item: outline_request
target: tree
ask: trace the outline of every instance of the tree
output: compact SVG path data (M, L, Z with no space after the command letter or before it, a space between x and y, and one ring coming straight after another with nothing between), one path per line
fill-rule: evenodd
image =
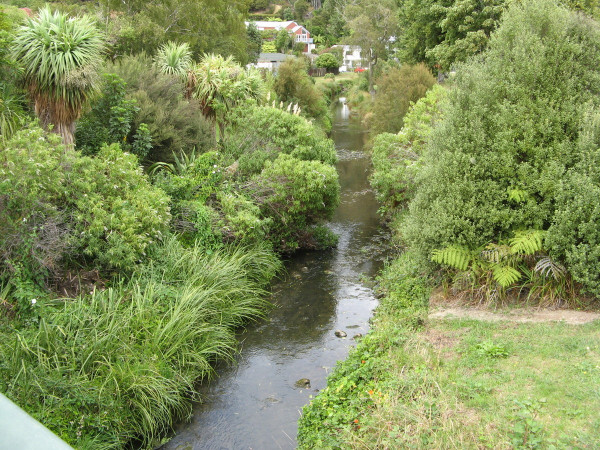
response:
M454 62L464 62L469 57L483 51L486 47L491 33L497 26L506 6L507 0L459 0L449 7L438 6L438 10L444 17L439 23L444 36L443 41L426 52L429 59L440 65L442 69L448 70Z
M427 91L435 84L435 79L427 67L423 63L413 66L404 64L400 69L392 68L377 79L377 93L375 97L373 107L372 131L373 136L383 132L396 133L402 129L404 117L412 103L416 102L425 95Z
M186 79L192 64L191 52L188 44L186 43L179 44L170 41L162 46L158 51L154 59L156 65L161 73L175 76L181 79Z
M338 59L334 54L330 53L325 53L318 56L315 63L317 67L327 69L328 72L332 71L336 71L339 67L340 63Z
M13 52L13 57L23 65L25 82L30 96L34 103L36 114L45 128L54 125L52 131L61 135L65 144L69 146L73 145L75 122L79 117L84 106L90 97L97 92L99 86L98 71L104 46L102 35L89 17L71 18L57 11L53 13L47 7L41 10L37 18L29 19L27 24L21 28L15 37Z
M548 230L552 222L557 223L554 232L561 235L549 241L554 255L569 265L567 254L576 255L572 243L579 244L589 221L593 222L595 215L582 210L579 224L564 225L577 215L577 204L582 205L591 198L573 198L572 194L589 183L574 184L568 174L585 157L578 142L589 137L583 131L589 111L599 107L600 83L597 68L600 64L600 32L595 22L558 6L550 0L531 0L523 3L513 3L505 15L501 25L491 37L488 48L481 58L474 59L462 67L442 120L433 133L423 157L423 168L419 175L417 193L402 224L401 232L408 245L426 261L434 250L457 245L473 250L492 242L501 242L520 230ZM586 254L586 262L600 265L598 257L593 251ZM574 230L573 239L564 236L562 230ZM585 186L586 194L593 191Z
M391 39L398 34L397 6L394 0L352 0L346 6L345 13L351 35L345 39L347 44L361 46L363 58L367 61L369 70L369 90L373 95L373 69L379 59L386 57L390 44Z
M261 32L258 29L254 23L250 23L247 28L247 45L248 61L251 63L256 63L261 52L263 43Z
M327 126L329 125L328 108L322 95L312 82L307 72L307 66L304 60L300 58L289 58L280 65L273 87L280 101L286 103L298 103L304 113L309 116L321 121Z

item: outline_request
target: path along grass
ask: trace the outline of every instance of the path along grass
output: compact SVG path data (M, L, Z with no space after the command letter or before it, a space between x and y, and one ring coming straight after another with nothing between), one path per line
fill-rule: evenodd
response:
M556 322L540 323L488 322L465 319L427 319L427 303L430 292L423 279L412 276L408 259L401 259L386 269L381 280L386 295L377 311L372 332L363 339L347 360L339 364L328 380L328 386L305 409L300 422L299 443L303 448L600 448L600 320L579 326Z

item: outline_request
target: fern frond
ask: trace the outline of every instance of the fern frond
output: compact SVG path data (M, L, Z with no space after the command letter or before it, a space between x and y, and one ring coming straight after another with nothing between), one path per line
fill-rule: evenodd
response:
M511 247L512 254L530 255L542 250L543 246L543 242L546 232L542 230L526 230L528 231L516 232L514 237L508 241Z
M451 246L444 249L439 249L432 252L431 260L439 264L444 264L462 271L467 269L472 259L472 254L467 248L455 246Z
M493 269L493 275L495 280L498 284L504 288L509 286L517 281L521 278L521 274L518 270L511 266L503 265L496 265Z
M486 246L486 248L481 252L481 256L484 260L495 263L498 263L506 259L511 253L511 248L510 246L491 243Z
M544 277L548 277L550 275L556 280L562 279L566 274L566 268L560 264L554 261L548 256L542 258L537 262L535 266L534 271L538 273Z
M521 203L528 199L528 195L527 191L519 189L510 189L507 191L508 195L508 200L513 202L516 203Z

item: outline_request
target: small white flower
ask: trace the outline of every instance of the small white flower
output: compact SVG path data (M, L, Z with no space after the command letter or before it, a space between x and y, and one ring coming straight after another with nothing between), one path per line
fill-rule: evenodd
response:
M216 171L212 171L213 175L215 172Z
M215 168L218 166L216 164L212 166Z
M31 299L31 304L34 305L37 303L37 299L33 298L35 299Z

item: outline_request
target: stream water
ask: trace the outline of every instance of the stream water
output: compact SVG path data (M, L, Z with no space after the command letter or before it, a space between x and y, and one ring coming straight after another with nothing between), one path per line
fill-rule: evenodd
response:
M296 447L297 423L302 407L326 385L326 377L338 360L345 358L351 346L355 344L354 335L366 333L371 312L377 303L368 281L379 270L383 256L381 241L385 240L376 215L377 204L368 183L369 157L362 152L366 133L351 116L343 100L336 104L332 133L339 159L337 166L341 185L341 202L329 226L340 237L337 248L329 251L301 253L286 263L286 276L273 286L273 301L276 306L266 320L250 326L240 336L242 349L234 364L218 368L218 378L200 388L204 402L195 407L192 420L181 427L176 436L162 448L168 450L209 449L291 449ZM310 379L310 387L296 385L301 378ZM337 338L334 333L337 329L347 333L347 338Z

